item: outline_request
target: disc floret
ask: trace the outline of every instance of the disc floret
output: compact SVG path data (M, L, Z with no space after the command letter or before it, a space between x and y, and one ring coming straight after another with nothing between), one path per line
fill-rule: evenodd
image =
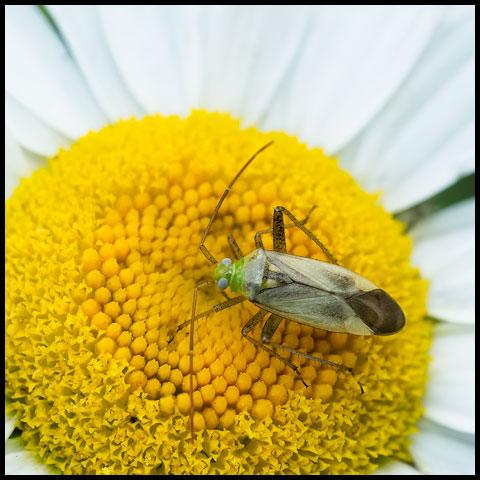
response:
M223 115L195 112L187 118L157 116L119 122L81 139L68 150L62 150L30 178L23 180L5 206L5 334L6 393L27 448L38 452L44 462L58 466L64 474L246 474L368 473L387 456L408 461L408 437L422 413L421 398L425 388L431 325L424 320L426 284L408 262L412 246L401 225L380 207L376 197L362 191L345 171L339 170L335 160L280 133L263 134L252 128L242 130L239 123ZM307 224L342 264L370 279L397 298L408 319L405 328L394 338L370 338L316 329L290 321L282 322L271 341L353 369L366 391L362 396L351 376L303 357L290 356L308 387L285 364L242 337L242 326L253 314L247 303L200 318L195 328L192 388L190 382L190 337L184 331L168 342L179 324L190 319L194 285L206 278L226 278L232 292L245 296L244 282L256 231L268 229L275 206L294 204L295 213L305 216L313 204L319 204ZM218 217L208 245L217 258L229 254L228 235L237 238L246 256L222 268L208 263L198 247L207 220L242 160L273 137L278 148L266 150L235 186ZM327 261L322 252L294 227L286 231L288 253ZM223 298L214 286L200 295L199 310L207 309ZM189 444L190 389L193 388L195 446ZM250 334L260 343L262 328L259 324ZM271 237L264 234L265 249L271 249Z

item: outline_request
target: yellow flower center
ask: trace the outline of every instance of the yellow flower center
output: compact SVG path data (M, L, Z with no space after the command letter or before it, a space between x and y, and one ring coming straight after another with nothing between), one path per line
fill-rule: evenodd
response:
M387 455L408 461L408 438L422 412L420 401L424 389L431 324L424 319L426 284L409 264L411 245L403 226L377 205L377 196L364 193L347 173L338 169L336 160L281 133L262 133L254 129L240 130L239 123L224 115L195 112L187 119L154 117L121 122L85 136L68 151L62 151L18 187L6 206L6 390L28 448L38 451L45 462L57 465L65 474L179 474L368 473ZM368 337L334 333L283 320L271 341L353 368L366 393L362 395L352 375L297 355L278 352L299 367L307 388L289 367L243 337L240 330L258 309L247 302L198 320L194 336L193 383L195 442L190 444L189 327L182 330L168 343L177 326L190 318L194 284L211 277L213 268L197 247L220 195L246 159L271 139L276 143L260 155L238 181L220 211L205 244L216 258L232 257L226 236L233 235L245 255L254 250L254 233L270 227L274 207L284 205L300 220L317 204L307 224L341 264L367 278L395 298L406 314L406 328L390 337ZM287 252L326 261L325 255L302 231L287 229ZM196 312L204 311L225 300L216 287L200 292ZM272 249L271 239L264 234L265 248ZM260 341L261 324L251 334Z

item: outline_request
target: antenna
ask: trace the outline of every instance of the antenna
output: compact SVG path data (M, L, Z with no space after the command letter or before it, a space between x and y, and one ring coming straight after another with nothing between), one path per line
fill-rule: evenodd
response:
M214 256L211 254L205 246L204 243L211 226L223 202L230 191L232 187L243 172L258 155L275 142L273 140L268 143L259 149L244 165L236 175L230 183L222 195L213 213L207 226L202 239L199 247L202 252L209 261L214 264L218 263Z

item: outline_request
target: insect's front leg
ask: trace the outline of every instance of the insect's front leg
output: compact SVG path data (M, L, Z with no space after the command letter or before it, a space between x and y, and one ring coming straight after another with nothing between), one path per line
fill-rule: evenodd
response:
M248 299L242 296L237 296L229 299L216 305L209 309L194 316L193 321L195 321L201 318L206 316L211 313L215 313L221 310L229 308ZM171 343L177 334L181 330L191 323L191 320L188 320L177 326L177 329L173 335L168 341L168 343Z
M194 443L194 422L193 387L193 360L194 338L194 322L199 318L206 315L212 311L216 312L223 309L232 307L232 306L246 299L243 297L235 297L215 306L211 309L198 315L196 315L197 294L199 289L213 284L213 281L206 281L202 282L195 287L194 292L191 317L190 320L180 325L177 331L190 323L190 340L189 359L190 395L190 422L191 442ZM169 341L173 340L173 338Z
M197 294L199 289L212 284L212 281L204 281L196 286L194 292L192 310L190 322L191 329L190 334L190 341L189 364L190 388L190 422L191 442L194 443L194 426L193 422L194 416L193 393L193 344L194 326L195 314L197 298Z

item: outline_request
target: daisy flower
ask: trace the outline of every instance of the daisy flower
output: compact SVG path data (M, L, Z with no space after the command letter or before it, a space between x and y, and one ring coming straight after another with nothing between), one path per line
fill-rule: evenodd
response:
M430 199L474 171L474 9L464 6L6 6L6 292L6 474L353 474L473 473L474 436L473 375L474 355L473 200L469 198L432 212ZM212 268L197 247L219 198L240 167L256 150L273 140L273 145L261 153L238 180L219 212L205 243L216 258L231 257L227 235L233 235L244 255L254 250L254 233L270 227L273 209L282 204L300 219L308 215L308 227L344 266L366 277L395 298L405 312L406 328L392 336L363 336L326 331L283 320L271 341L353 369L355 376L295 354L281 357L297 366L302 379L282 361L261 349L261 324L250 333L257 344L242 337L242 328L256 311L248 302L200 318L195 329L191 379L189 328L183 329L169 342L176 327L190 318L194 285L212 276ZM301 230L289 228L286 237L288 253L327 261L327 257ZM205 311L225 300L214 288L199 293L197 311ZM190 442L189 415L192 397L194 438ZM272 240L264 234L265 249L272 249Z

